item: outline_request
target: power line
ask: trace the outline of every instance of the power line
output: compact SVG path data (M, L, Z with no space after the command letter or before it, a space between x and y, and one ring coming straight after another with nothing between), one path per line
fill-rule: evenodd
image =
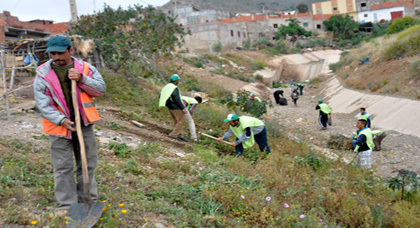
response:
M13 11L21 1L22 0L19 0L12 9L13 10L10 10L12 13Z

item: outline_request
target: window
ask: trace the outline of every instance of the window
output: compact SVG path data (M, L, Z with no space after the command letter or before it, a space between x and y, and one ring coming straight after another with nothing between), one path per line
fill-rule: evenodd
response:
M367 16L368 18L368 14L364 14L365 19Z
M233 30L230 30L232 38L234 35L234 34Z
M238 33L238 37L241 37L240 31L236 32Z
M333 10L337 10L338 9L336 5L335 7L334 5Z
M278 24L273 24L273 28L278 28Z
M243 32L243 37L246 38L246 34L247 33Z
M303 27L308 27L308 23L303 23Z
M316 25L317 29L321 29L321 24L318 24Z
M366 7L366 3L361 3L361 7Z

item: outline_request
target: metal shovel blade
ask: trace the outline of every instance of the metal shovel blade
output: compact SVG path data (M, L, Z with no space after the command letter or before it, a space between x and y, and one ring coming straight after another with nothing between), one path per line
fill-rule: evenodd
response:
M102 202L96 202L91 204L87 203L82 203L72 204L70 210L69 214L68 227L73 228L89 228L94 226L101 216L106 203Z

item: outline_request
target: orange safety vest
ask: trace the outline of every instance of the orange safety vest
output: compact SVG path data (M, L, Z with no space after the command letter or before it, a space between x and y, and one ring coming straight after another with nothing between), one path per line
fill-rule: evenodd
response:
M80 93L80 97L83 109L83 111L86 116L89 123L94 122L100 120L100 118L96 108L94 104L93 98L89 96L89 95L82 91ZM45 133L54 135L63 136L68 136L69 130L67 129L63 126L54 124L48 120L42 117L42 121L43 127ZM89 71L89 66L87 62L83 62L83 75L88 75ZM58 106L58 110L62 113L64 114L64 112L60 106ZM80 91L80 89L77 90Z

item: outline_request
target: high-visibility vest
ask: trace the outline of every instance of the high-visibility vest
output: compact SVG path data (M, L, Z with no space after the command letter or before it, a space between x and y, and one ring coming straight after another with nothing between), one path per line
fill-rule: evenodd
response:
M370 128L365 128L360 131L359 132L358 137L363 134L364 136L365 134L366 139L366 143L370 150L371 149L375 147L373 140L372 132ZM360 145L356 145L356 146L354 150L354 151L358 152L359 146Z
M261 103L262 101L259 97L255 97L256 100Z
M80 99L83 112L87 119L89 123L94 122L100 120L100 118L96 108L94 104L93 98L83 91L82 91L77 87L78 100L79 99ZM45 133L54 135L63 136L69 136L68 129L67 129L63 126L54 124L48 120L44 118L42 118L43 128ZM89 70L89 66L87 62L83 62L83 73L81 74L88 76ZM59 106L57 106L59 111L64 114L65 114L64 110ZM72 104L66 104L69 105L74 105Z
M240 116L239 119L240 124L241 125L233 127L231 125L230 128L236 137L239 138L239 135L244 133L246 128L249 127L263 126L264 124L262 121L253 117L244 116ZM254 135L252 131L250 139L242 143L243 147L246 148L252 147L255 144Z
M187 105L186 109L189 110L189 108L190 108L192 104L198 104L198 101L194 98L189 97L185 96L181 96L181 100L186 102L187 104Z
M359 119L363 119L367 121L370 116L368 113L363 113L365 114L361 114L359 117Z
M327 104L323 103L322 103L318 105L320 108L318 111L319 115L320 114L320 110L321 111L326 114L330 114L331 113L331 109L330 108Z
M168 99L169 99L173 92L177 87L176 85L172 83L168 83L165 87L163 87L160 94L159 107L160 108L166 106L166 103Z

